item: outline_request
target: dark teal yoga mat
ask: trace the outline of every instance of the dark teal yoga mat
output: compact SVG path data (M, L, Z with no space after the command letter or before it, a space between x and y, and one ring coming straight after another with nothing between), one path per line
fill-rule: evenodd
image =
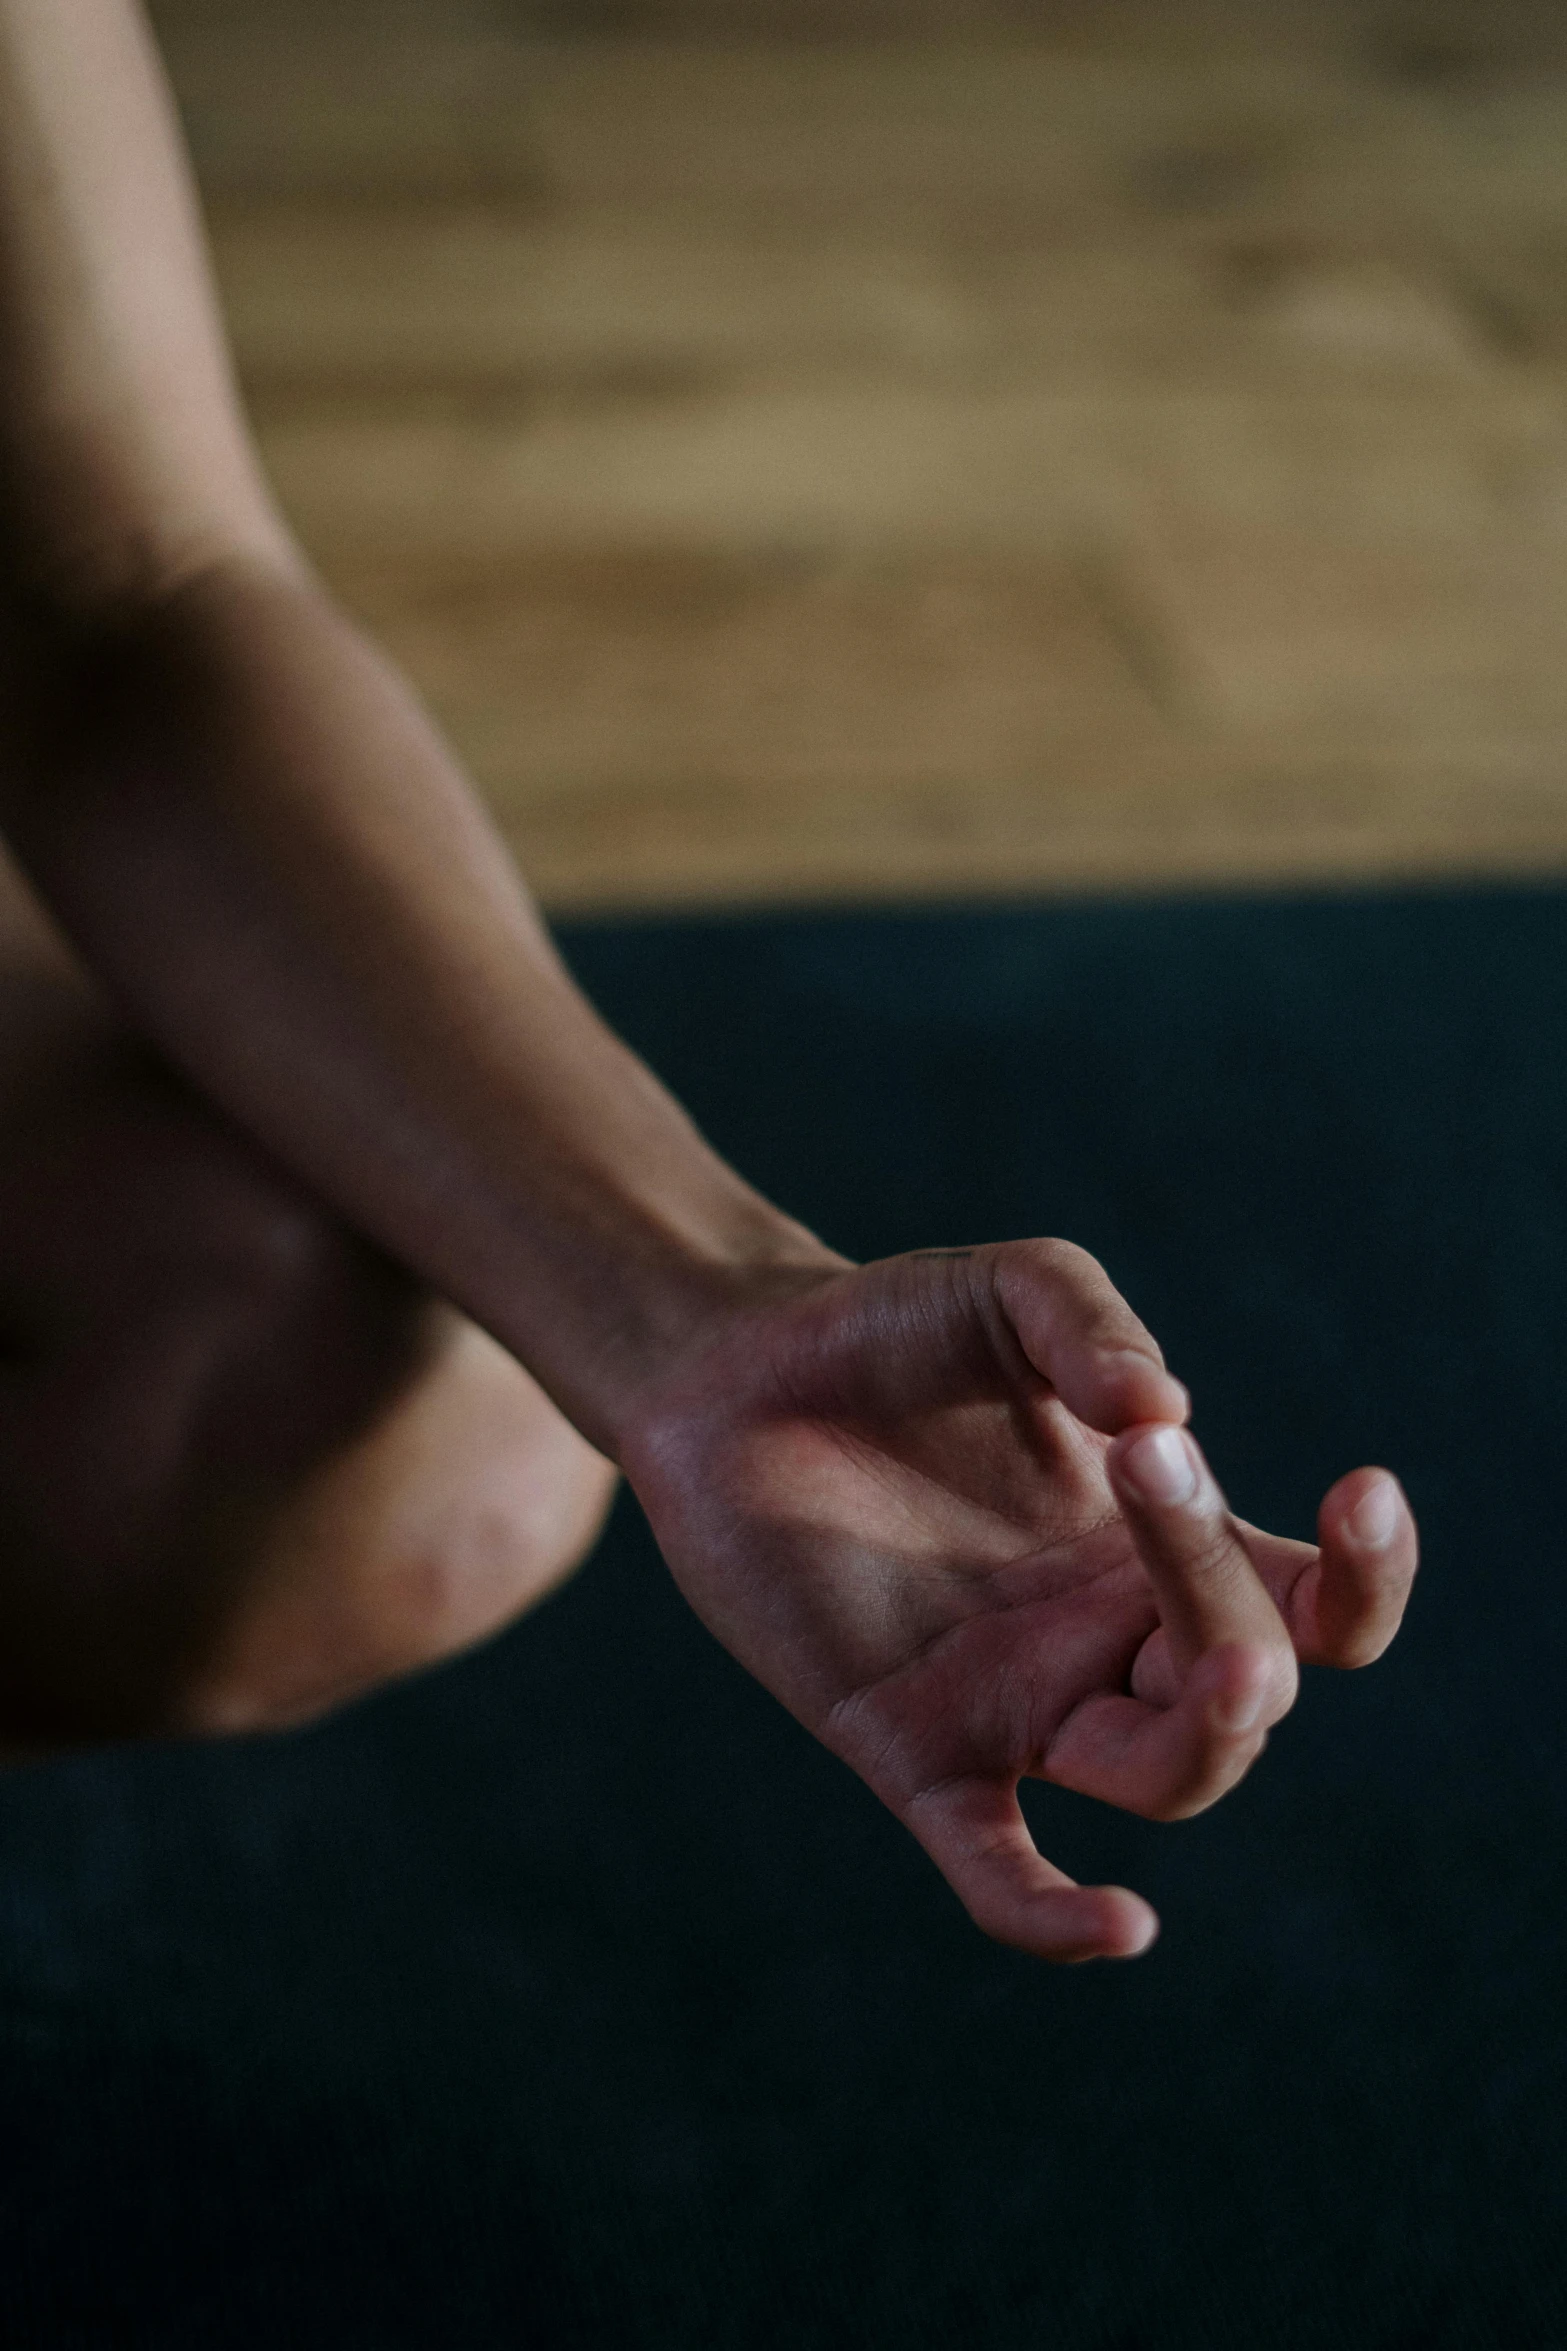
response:
M1429 1566L1399 1650L1364 1677L1308 1675L1302 1703L1245 1789L1197 1823L1156 1829L1044 1789L1029 1800L1049 1850L1070 1868L1143 1887L1164 1911L1164 1940L1135 1966L1053 1972L982 1942L904 1833L723 1655L683 1609L629 1505L578 1582L489 1650L304 1736L241 1748L102 1756L20 1773L0 1784L0 2054L6 2179L0 2272L5 2339L27 2346L636 2347L1049 2346L1052 2351L1453 2351L1567 2341L1567 1729L1563 1708L1567 1441L1567 898L1501 892L1372 900L1205 903L573 928L565 945L583 980L751 1175L850 1252L1059 1231L1100 1253L1196 1392L1198 1427L1239 1509L1300 1532L1340 1468L1382 1458L1403 1472L1425 1524Z

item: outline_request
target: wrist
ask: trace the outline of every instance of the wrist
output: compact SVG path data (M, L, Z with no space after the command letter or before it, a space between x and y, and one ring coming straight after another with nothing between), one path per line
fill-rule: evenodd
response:
M613 1333L594 1354L583 1400L593 1425L583 1431L624 1468L638 1451L649 1428L661 1421L697 1366L754 1317L840 1276L851 1263L756 1195L734 1203L698 1237L687 1233L634 1269L627 1266Z
M842 1273L850 1262L755 1191L692 1133L675 1172L619 1156L612 1176L573 1184L570 1220L549 1235L529 1216L527 1262L520 1270L514 1312L482 1317L531 1370L588 1440L623 1466L693 1365L745 1319Z

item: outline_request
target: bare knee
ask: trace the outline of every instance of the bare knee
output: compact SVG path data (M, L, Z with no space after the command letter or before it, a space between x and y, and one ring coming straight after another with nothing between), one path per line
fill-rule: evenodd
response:
M207 1734L286 1727L482 1640L541 1600L582 1562L603 1524L618 1473L579 1436L524 1370L480 1330L448 1308L433 1310L435 1343L421 1372L363 1436L301 1484L273 1521L246 1593L182 1695L179 1726Z

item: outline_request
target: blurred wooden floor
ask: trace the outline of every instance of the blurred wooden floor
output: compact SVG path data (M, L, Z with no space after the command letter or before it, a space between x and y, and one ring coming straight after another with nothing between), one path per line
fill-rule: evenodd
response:
M245 382L280 492L325 571L402 657L452 732L549 904L571 908L1567 869L1567 14L1554 5L1378 7L1322 0L859 0L823 7L661 0L527 7L518 0L167 0L157 13L198 156Z

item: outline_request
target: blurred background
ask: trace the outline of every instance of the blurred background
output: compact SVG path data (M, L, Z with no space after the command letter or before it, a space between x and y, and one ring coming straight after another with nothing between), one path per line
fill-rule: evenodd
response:
M1046 890L1520 874L1567 868L1567 416L1567 15L1534 0L695 0L165 0L154 9L197 157L245 385L282 498L328 577L394 647L449 727L549 906L561 912Z
M1468 0L163 0L156 11L196 150L246 387L281 494L326 574L404 658L489 793L589 992L750 1178L853 1257L1001 1233L1064 1232L1100 1256L1193 1388L1206 1451L1248 1518L1304 1533L1327 1482L1360 1459L1395 1465L1421 1516L1427 1560L1405 1634L1371 1675L1314 1675L1261 1771L1178 1831L1033 1786L1028 1813L1062 1867L1147 1892L1167 1931L1137 1968L1047 1971L980 1938L905 1832L701 1630L624 1499L590 1568L510 1634L292 1738L106 1751L0 1777L0 2090L14 2194L0 2198L5 2341L41 2351L431 2351L1551 2351L1567 2342L1567 1768L1562 1433L1567 1424L1567 417L1567 8Z

